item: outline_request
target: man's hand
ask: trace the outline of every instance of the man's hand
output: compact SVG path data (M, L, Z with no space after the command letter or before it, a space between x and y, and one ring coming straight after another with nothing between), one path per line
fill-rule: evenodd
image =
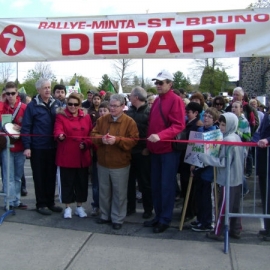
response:
M259 147L263 148L267 147L268 143L268 140L266 139L262 139L258 141L257 144Z
M152 134L146 139L149 140L149 141L154 143L160 141L160 139L158 135L156 134Z
M116 139L116 137L114 136L112 136L108 134L107 139L108 144L113 145L115 143Z
M29 149L25 149L23 154L28 158L32 157L31 156L31 150Z
M65 139L65 135L64 134L60 134L58 137L59 140L63 141Z

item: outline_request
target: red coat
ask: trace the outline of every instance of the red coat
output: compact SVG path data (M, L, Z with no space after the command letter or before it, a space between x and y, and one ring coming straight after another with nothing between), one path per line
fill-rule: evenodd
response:
M77 118L72 115L67 108L60 108L56 115L56 119L54 129L54 136L57 141L56 165L61 167L72 168L80 168L87 167L91 165L91 155L90 150L91 144L91 140L89 136L92 129L92 123L89 114L85 114L83 110L79 109ZM58 138L60 134L65 134L65 138L62 142ZM82 142L85 144L85 148L82 151L79 146Z
M171 90L166 93L156 98L152 106L150 113L149 119L148 134L147 138L152 134L158 134L160 141L153 143L147 140L147 147L151 153L160 154L171 152L173 151L172 149L171 142L163 141L164 140L173 140L178 133L185 129L185 106L181 98L175 94L172 90ZM160 101L163 114L167 125L164 122L160 112Z
M20 102L21 101L19 96L17 96L16 101L14 108L11 108L7 100L2 104L4 105L0 107L0 120L2 114L10 114L12 115L14 113ZM21 103L21 106L13 122L14 123L20 126L22 126L22 121L24 113L26 109L27 105L23 103ZM15 146L9 149L12 152L19 152L24 151L24 149L21 138L11 143Z

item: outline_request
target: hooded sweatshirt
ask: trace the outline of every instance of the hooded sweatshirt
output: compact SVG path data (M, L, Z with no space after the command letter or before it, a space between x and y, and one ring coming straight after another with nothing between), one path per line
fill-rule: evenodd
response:
M210 156L202 153L198 154L198 158L206 165L210 165L216 167L217 167L217 183L225 187L227 177L229 177L229 183L231 187L241 185L243 180L244 160L244 147L238 146L221 145L218 157ZM223 114L226 120L226 129L224 134L223 132L223 141L232 142L241 142L240 136L235 133L237 129L238 125L238 119L236 115L232 113L228 112ZM229 153L229 158L225 158L227 153ZM230 173L228 176L228 166L230 169Z

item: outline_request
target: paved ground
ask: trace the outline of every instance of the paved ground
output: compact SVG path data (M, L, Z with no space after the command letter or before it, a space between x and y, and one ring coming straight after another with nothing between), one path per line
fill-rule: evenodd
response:
M268 269L270 262L270 243L261 241L256 235L261 226L261 219L247 218L243 219L243 231L241 240L230 239L230 245L229 254L223 254L223 242L215 242L206 238L204 233L194 232L186 228L180 232L179 227L181 204L177 203L174 212L174 218L170 228L162 234L153 234L151 228L143 228L143 224L141 204L138 204L137 214L127 217L122 229L115 232L110 225L96 225L96 218L90 216L91 208L91 186L89 186L89 200L84 206L89 214L88 218L82 219L75 216L69 220L63 219L61 214L54 214L50 216L42 216L35 211L34 190L29 161L26 161L25 172L27 179L28 196L21 199L29 206L29 210L17 210L15 215L8 216L0 227L0 269L139 269ZM259 212L261 207L259 200L253 204L254 191L253 180L249 179L251 192L244 200L244 210L250 212L255 208ZM0 209L0 215L5 212Z

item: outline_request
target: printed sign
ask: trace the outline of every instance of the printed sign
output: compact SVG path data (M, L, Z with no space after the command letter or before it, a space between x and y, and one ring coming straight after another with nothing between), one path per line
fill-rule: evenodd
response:
M253 57L270 56L270 9L252 8L253 9L186 13L171 12L173 13L115 15L55 18L22 18L0 19L0 57L2 62L23 62L78 60L94 59L153 58L183 58L187 59L206 58Z
M189 143L187 147L186 153L184 161L185 162L192 165L199 167L203 167L203 163L200 162L198 158L198 153L204 153L213 156L217 157L219 152L220 146L220 144L195 143ZM207 132L197 132L191 131L189 136L189 140L200 140L205 142L206 141L221 141L223 140L223 136L220 130L219 129Z

